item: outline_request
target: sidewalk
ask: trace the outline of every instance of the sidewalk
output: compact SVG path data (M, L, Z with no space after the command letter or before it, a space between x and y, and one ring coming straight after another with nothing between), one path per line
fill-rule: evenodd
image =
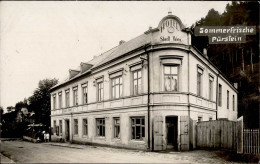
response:
M86 145L80 145L76 144L67 143L53 142L42 142L41 144L49 145L53 146L68 147L69 148L82 149L86 148ZM94 146L87 145L88 146L92 147Z

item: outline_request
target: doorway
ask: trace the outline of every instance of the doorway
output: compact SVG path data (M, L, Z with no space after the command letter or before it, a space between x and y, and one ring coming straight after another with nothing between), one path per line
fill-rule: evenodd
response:
M167 145L167 149L171 149L178 150L177 138L178 134L178 116L167 116L166 119L166 123L167 139L166 137Z
M69 124L70 126L70 121L69 120L65 120L65 133L66 139L65 137L66 141L66 142L70 141L70 128Z

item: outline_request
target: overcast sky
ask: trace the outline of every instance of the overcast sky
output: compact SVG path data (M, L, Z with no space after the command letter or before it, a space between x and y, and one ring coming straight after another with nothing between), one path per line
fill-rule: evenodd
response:
M46 78L57 78L61 81L65 79L68 75L69 68L77 68L81 62L86 62L92 59L94 55L97 55L118 45L119 41L123 40L127 41L139 35L148 30L149 26L157 27L161 19L171 10L173 15L178 16L185 26L190 26L202 17L205 17L208 11L213 8L221 13L224 12L227 1L214 2L210 1L202 2L197 2L193 1L187 2L178 2L174 1L170 2L153 2L149 1L137 2L111 2L67 1L63 2L57 1L46 1L44 2L30 1L15 2L1 1L0 6L0 78L0 104L4 109L8 106L14 106L17 102L29 97L37 87L39 80Z

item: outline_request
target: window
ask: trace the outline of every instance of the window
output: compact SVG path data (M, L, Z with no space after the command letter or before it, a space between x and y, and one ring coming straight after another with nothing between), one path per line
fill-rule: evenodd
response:
M62 120L59 120L59 125L60 129L59 127L60 131L60 134L62 134Z
M139 70L133 71L133 95L137 95L141 93L141 80L142 78L141 69Z
M57 128L56 125L56 120L54 120L53 125L53 129L56 134L57 134L56 129Z
M59 95L59 108L62 108L62 92L60 92Z
M197 76L197 94L198 96L202 96L202 78L203 70L199 68L198 67Z
M201 122L202 121L202 117L200 116L198 116L198 122Z
M53 95L53 109L56 109L56 95L57 94Z
M233 94L233 111L235 111L235 96Z
M114 118L114 138L120 138L120 118Z
M97 92L98 90L97 97L98 97L97 101L102 101L103 99L103 80L102 82L98 82L97 85Z
M77 135L78 133L78 120L76 119L74 119L74 135Z
M87 119L83 119L83 135L88 135L88 123Z
M227 109L229 109L229 91L227 89Z
M105 119L103 118L99 118L101 119L96 119L97 131L97 136L103 136L104 138L105 134Z
M178 66L164 66L164 81L165 91L177 91L178 89Z
M59 126L57 126L56 121L55 119L54 122L54 133L55 131L56 135L59 135Z
M213 79L210 75L209 82L209 100L211 100L212 102L213 98Z
M87 104L88 102L88 96L87 91L87 87L86 86L82 88L83 90L83 104Z
M111 96L112 94L112 98L120 98L122 95L122 76L118 77L116 77L112 79L111 80L112 86L111 90L112 92Z
M145 135L145 118L143 117L133 117L132 119L131 117L132 133L132 139L139 140L140 140L144 139Z
M73 104L74 106L78 105L78 90L76 86L74 89L73 87Z
M69 107L70 105L70 99L69 90L67 90L65 95L66 97L66 107Z
M218 97L218 105L221 106L222 106L222 86L223 85L219 84Z

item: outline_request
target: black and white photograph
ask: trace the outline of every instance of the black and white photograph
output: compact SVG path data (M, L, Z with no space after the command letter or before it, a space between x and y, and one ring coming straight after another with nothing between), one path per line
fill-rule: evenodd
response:
M259 2L248 1L0 1L0 144L1 150L0 163L206 163L233 163L260 163L259 94L260 90L259 57Z

